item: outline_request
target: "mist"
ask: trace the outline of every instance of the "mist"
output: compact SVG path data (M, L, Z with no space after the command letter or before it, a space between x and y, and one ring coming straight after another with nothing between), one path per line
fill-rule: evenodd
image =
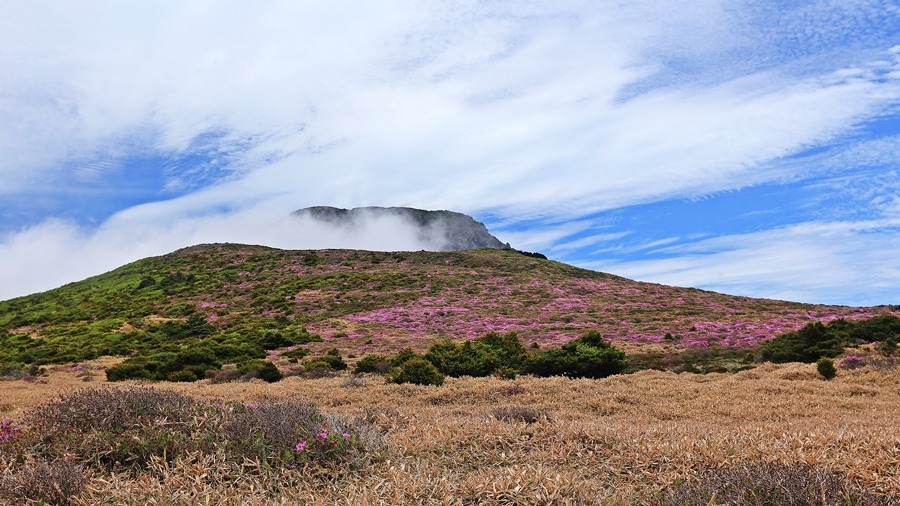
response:
M202 215L162 222L151 218L152 213L128 212L115 216L98 228L89 229L72 222L56 219L46 220L37 225L9 235L0 242L0 256L4 261L0 266L0 300L41 292L106 272L113 268L147 257L162 255L184 247L207 243L236 243L268 246L283 249L353 249L379 251L444 251L447 246L446 231L439 221L423 229L402 214L357 213L352 221L339 225L304 216L291 215L289 209L274 209L268 205L258 205L245 209L218 214Z

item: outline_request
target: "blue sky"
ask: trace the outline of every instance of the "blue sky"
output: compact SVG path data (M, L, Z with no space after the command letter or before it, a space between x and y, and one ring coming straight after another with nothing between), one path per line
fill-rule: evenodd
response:
M348 246L325 229L297 227L284 218L290 211L310 205L420 207L468 212L517 248L542 252L557 260L638 279L736 294L810 302L862 305L900 304L900 5L895 1L637 1L546 2L460 1L300 2L288 1L28 2L0 0L0 229L0 299L40 291L106 271L133 260L202 242L249 242L287 248ZM419 245L397 240L405 231L378 230L349 245L373 249L414 248Z

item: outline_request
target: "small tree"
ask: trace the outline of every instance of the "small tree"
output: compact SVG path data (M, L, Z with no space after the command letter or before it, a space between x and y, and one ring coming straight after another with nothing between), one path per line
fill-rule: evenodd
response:
M836 376L837 372L836 368L835 368L833 359L825 357L821 357L816 363L817 370L822 377L826 380L830 380Z

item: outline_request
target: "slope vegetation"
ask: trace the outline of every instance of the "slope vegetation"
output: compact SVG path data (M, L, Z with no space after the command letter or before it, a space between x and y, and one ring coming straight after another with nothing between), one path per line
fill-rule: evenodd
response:
M713 346L739 350L814 321L867 318L888 309L814 305L724 295L706 291L639 282L503 250L473 250L454 252L373 252L350 250L290 251L256 246L218 244L197 246L131 263L108 273L50 291L0 302L0 362L59 363L87 360L106 355L126 356L176 345L185 350L212 341L231 350L218 359L261 358L267 351L323 339L312 348L339 349L346 353L391 352L407 347L420 350L441 339L473 339L490 332L516 332L524 343L542 347L559 345L594 329L619 346L631 343L659 343L671 350Z

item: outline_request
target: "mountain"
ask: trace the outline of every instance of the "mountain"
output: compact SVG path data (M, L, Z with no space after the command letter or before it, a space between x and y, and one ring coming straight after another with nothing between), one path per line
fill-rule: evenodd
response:
M517 332L524 344L542 347L558 345L593 329L620 346L649 346L668 352L713 346L740 350L816 320L861 319L895 308L860 308L804 304L781 301L730 296L701 290L644 283L500 249L480 249L451 252L373 252L353 250L286 250L234 244L212 244L192 247L131 263L108 273L45 292L0 302L0 362L48 363L81 361L104 355L147 353L173 346L183 349L217 343L216 353L223 362L248 353L321 338L324 342L307 345L315 350L333 349L358 356L371 352L392 352L408 346L420 350L440 339L472 339L490 332Z
M489 233L485 225L464 214L445 210L433 211L402 207L365 207L346 209L327 206L316 206L301 209L292 213L295 217L309 218L345 229L365 229L366 221L388 218L403 220L416 228L418 238L424 243L435 245L435 249L442 251L454 251L479 248L510 249L509 244L505 244Z

